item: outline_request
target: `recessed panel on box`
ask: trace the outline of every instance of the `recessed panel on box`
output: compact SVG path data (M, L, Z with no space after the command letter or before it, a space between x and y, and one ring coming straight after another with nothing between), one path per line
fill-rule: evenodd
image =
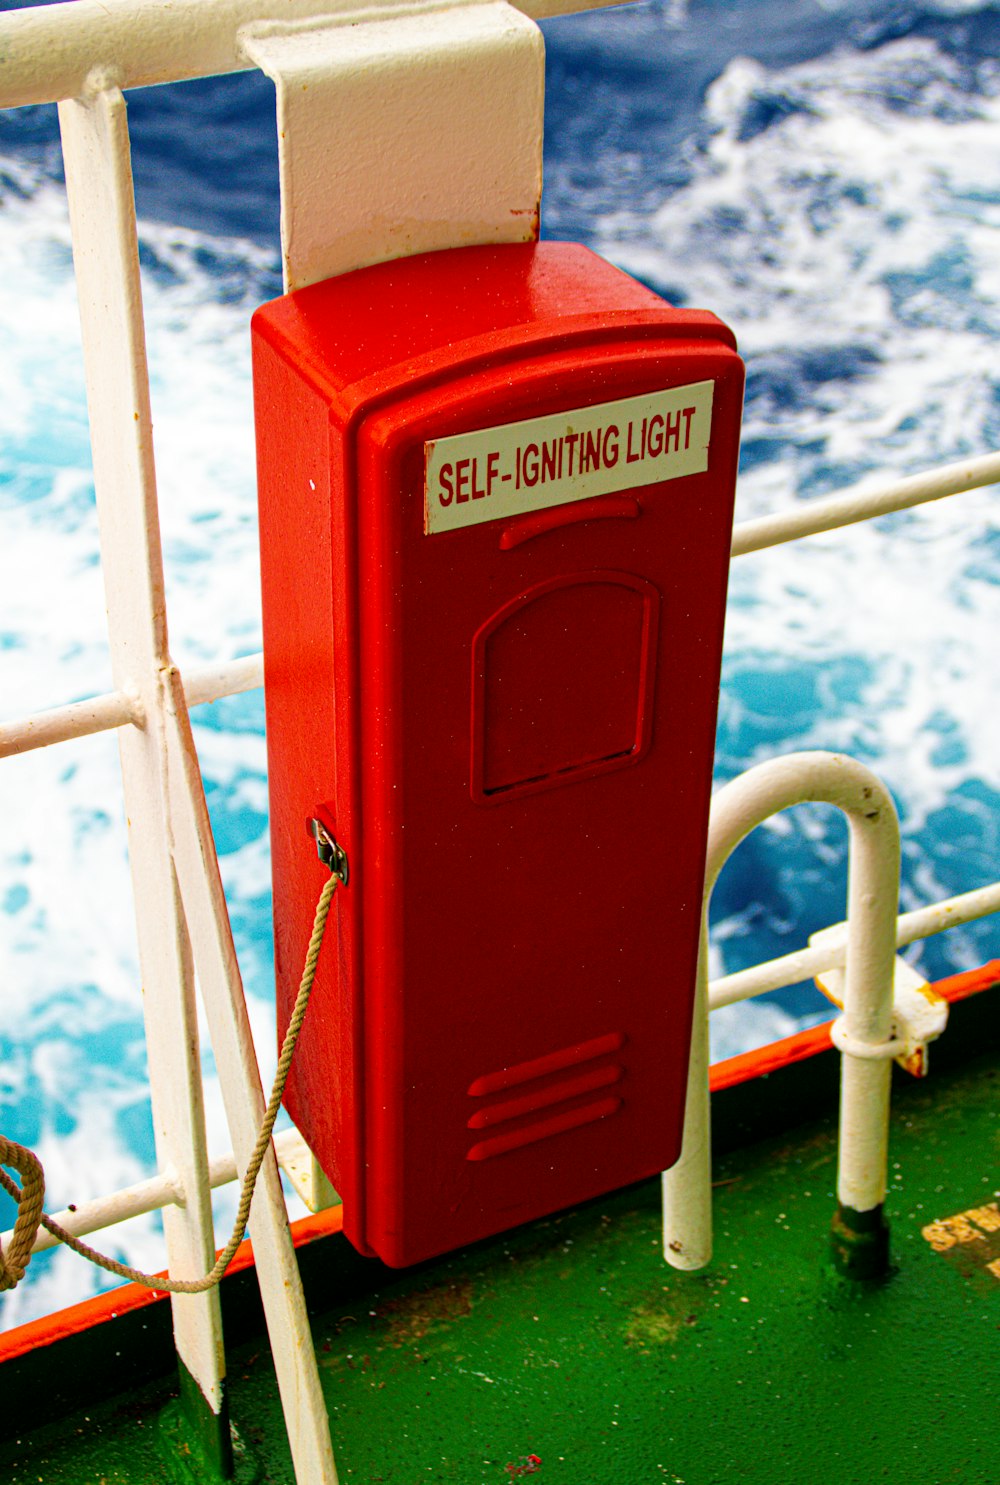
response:
M542 582L504 605L476 634L473 641L472 793L480 802L518 789L558 785L585 771L623 764L638 757L649 738L660 598L655 586L630 574L591 571L565 574Z
M691 1019L743 377L730 332L710 313L677 310L582 248L545 244L456 250L377 266L281 298L255 315L254 341L279 1023L289 1015L324 869L311 851L305 822L318 816L349 853L351 885L339 891L285 1101L344 1201L344 1230L358 1247L396 1265L416 1261L669 1167L679 1151Z

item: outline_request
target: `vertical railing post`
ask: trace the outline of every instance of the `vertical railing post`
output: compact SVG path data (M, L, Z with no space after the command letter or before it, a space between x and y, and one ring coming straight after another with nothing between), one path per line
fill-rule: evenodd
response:
M675 1268L692 1271L707 1266L712 1254L711 1154L709 1074L710 1049L709 1041L707 901L701 928L685 1109L682 1152L676 1164L662 1175L663 1248L666 1259Z
M888 1232L883 1209L886 1191L891 1058L899 1048L891 1039L900 850L898 821L891 797L876 776L859 763L842 755L819 752L793 754L759 765L726 785L713 799L709 831L700 962L689 1075L685 1132L680 1161L663 1176L664 1257L674 1268L697 1269L711 1261L712 1241L708 1061L707 930L708 910L715 882L729 855L751 831L775 813L801 802L834 804L847 816L850 832L845 1001L835 1037L843 1052L837 1204L833 1225L833 1259L840 1271L855 1279L879 1276L888 1266Z
M159 700L160 672L169 657L128 134L123 96L115 89L59 106L79 297L112 668L117 689L134 697L141 724L121 728L119 740L141 973L152 1109L160 1168L174 1170L186 1202L163 1213L170 1270L187 1278L206 1271L214 1260L214 1239L208 1174L193 966L162 804L163 725ZM209 1440L220 1474L232 1470L219 1299L215 1293L172 1297L175 1338L185 1392L200 1438Z
M192 951L203 996L239 1173L245 1170L261 1123L264 1101L183 689L168 648L130 153L123 95L106 78L97 78L92 95L59 106L79 291L95 475L116 686L137 696L145 724L125 731L122 753L147 996L149 1057L161 1153L177 1168L193 1233L182 1269L173 1248L170 1268L182 1278L196 1277L211 1265L213 1243L191 969ZM337 1485L329 1428L273 1147L262 1165L250 1217L257 1269L297 1479L305 1485ZM217 1296L179 1300L174 1311L179 1357L195 1382L183 1389L215 1473L228 1477L234 1469L223 1392L223 1358ZM168 955L161 965L155 955L165 938Z
M889 1236L883 1208L886 1194L892 1057L901 1049L892 1039L894 974L899 873L898 825L891 799L881 799L865 795L860 808L849 812L850 844L844 1008L833 1029L833 1038L842 1053L837 1192L838 1204L832 1228L832 1249L835 1267L850 1278L871 1278L885 1274L889 1263ZM867 849L870 824L877 832L884 809L890 813L893 830L880 836L880 850Z

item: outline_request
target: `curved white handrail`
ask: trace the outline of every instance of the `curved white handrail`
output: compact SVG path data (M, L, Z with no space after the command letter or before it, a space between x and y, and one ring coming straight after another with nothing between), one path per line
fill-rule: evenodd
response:
M707 933L708 908L715 882L729 855L751 831L775 813L802 802L825 802L846 814L850 832L847 926L848 935L842 1031L846 1039L842 1075L838 1191L841 1209L878 1214L886 1191L890 1061L884 1054L890 1047L900 850L898 820L891 796L877 777L863 765L842 755L824 752L795 753L760 764L726 785L712 800L702 926L682 1154L677 1164L663 1175L663 1238L665 1259L675 1268L693 1270L706 1266L712 1254L711 1155L709 1091Z

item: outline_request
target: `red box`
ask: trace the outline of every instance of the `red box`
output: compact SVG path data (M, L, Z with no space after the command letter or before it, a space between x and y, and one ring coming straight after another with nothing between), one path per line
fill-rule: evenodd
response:
M343 1200L345 1231L358 1247L396 1265L414 1262L660 1171L679 1154L697 948L743 380L731 333L710 313L675 309L583 248L547 244L460 249L382 264L290 294L259 309L253 323L279 1024L287 1023L324 874L305 828L319 814L347 851L352 875L336 902L285 1101Z

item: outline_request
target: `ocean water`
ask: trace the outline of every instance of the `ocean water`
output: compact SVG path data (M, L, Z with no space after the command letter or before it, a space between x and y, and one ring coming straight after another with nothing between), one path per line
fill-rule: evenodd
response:
M667 0L545 23L548 63L544 235L585 241L677 303L711 307L735 327L749 370L738 519L1000 446L1000 6L966 0L887 4L852 0ZM802 747L842 749L870 763L894 791L904 831L904 907L969 889L999 876L1000 756L995 746L1000 560L995 491L985 491L734 563L717 753L720 783L760 760ZM247 320L256 304L279 291L273 94L262 78L246 75L136 93L130 100L172 648L181 666L259 649L259 610ZM0 1130L39 1151L53 1209L148 1175L154 1157L115 739L104 735L0 763ZM7 719L110 687L74 288L53 110L0 114L0 714ZM195 729L261 1064L268 1079L274 1064L263 699L249 694L195 712ZM832 810L804 806L755 833L728 865L715 894L713 968L726 971L792 949L843 912L846 830ZM797 987L713 1018L716 1056L771 1039L828 1014L814 989ZM105 1287L105 1277L67 1252L35 1259L25 1284L1 1302L4 1328ZM997 954L996 930L987 922L920 945L909 956L933 979ZM148 1267L163 1262L158 1220L150 1216L106 1236L110 1249ZM218 1093L206 1052L210 1146L229 1144ZM220 1197L220 1232L232 1206Z

